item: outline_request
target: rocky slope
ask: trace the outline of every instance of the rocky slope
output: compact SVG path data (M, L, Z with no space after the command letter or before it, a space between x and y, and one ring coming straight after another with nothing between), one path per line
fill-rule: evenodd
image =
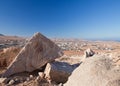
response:
M41 86L64 86L62 85L72 86L120 86L120 79L119 81L120 69L120 53L120 43L118 42L95 41L77 40L52 40L52 41L44 36L38 33L37 32L37 36L35 35L24 44L23 46L18 46L19 45L19 41L17 46L12 46L1 48L0 53L0 85L5 86L7 85L12 86ZM5 71L8 71L8 72L7 77L1 77L6 73ZM18 70L21 70L18 72L13 71L14 68ZM27 68L31 68L35 70L28 71ZM61 52L61 48L64 55L60 54L59 51ZM7 70L12 70L11 73ZM53 59L49 61L50 58L54 58ZM56 57L60 57L58 58L56 60ZM5 43L9 43L11 42L7 42ZM13 43L12 41L11 44ZM5 68L8 67L7 69ZM24 70L21 69L23 68Z

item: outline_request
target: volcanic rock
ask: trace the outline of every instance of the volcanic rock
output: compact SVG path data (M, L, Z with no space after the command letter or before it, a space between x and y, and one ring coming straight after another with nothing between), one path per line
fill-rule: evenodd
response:
M25 72L23 71L31 72L42 67L43 66L47 63L52 61L57 58L62 56L63 54L61 50L57 45L47 38L41 34L40 33L36 33L28 42L22 49L19 53L15 58L11 64L9 66L6 71L3 75L5 77L7 77L16 73Z

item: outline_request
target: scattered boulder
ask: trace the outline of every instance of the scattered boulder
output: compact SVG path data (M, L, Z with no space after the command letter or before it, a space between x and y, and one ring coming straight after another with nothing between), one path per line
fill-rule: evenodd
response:
M15 81L13 79L9 81L8 85L11 85L15 83Z
M22 49L19 53L15 58L11 64L9 66L6 71L3 75L5 77L9 77L9 76L14 74L17 73L27 71L27 72L31 72L42 67L43 66L47 63L52 61L57 58L62 56L63 54L61 50L57 45L47 38L41 34L40 33L36 33L28 42Z
M75 70L69 78L69 79L65 85L63 86L120 86L120 67L115 67L117 66L113 64L115 63L110 59L108 58L110 57L99 56L101 55L97 56L99 55L94 55L93 58L88 58L77 68Z
M30 75L29 78L32 79L33 77L33 75Z
M44 78L45 74L43 72L39 72L38 74L40 78Z
M71 75L72 71L79 65L71 65L65 62L59 62L55 61L57 62L48 63L44 72L45 73L45 77L50 80L53 81L55 81L57 83L64 83L69 79L67 78Z
M92 49L88 48L88 49L84 51L84 54L86 58L89 57L93 56L95 53Z
M0 83L2 83L8 78L0 78Z

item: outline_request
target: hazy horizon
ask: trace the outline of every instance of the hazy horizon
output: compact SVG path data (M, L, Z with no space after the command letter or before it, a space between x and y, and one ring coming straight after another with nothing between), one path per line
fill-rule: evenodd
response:
M48 37L47 35L48 38L53 39L61 39L72 40L70 39L76 40L80 40L93 41L116 41L120 42L120 38L80 38L76 37L78 38L72 37ZM23 36L15 35L11 35L1 34L0 32L0 36L11 36L15 37L13 36L18 37L27 38L31 38L33 34L34 35L33 33L31 36ZM43 33L43 35L44 35L44 34Z
M0 32L1 34L17 36L28 37L32 36L35 32L39 32L51 38L71 38L90 39L110 39L119 40L120 38L120 33L119 35L120 29L120 9L120 1L118 0L0 0Z

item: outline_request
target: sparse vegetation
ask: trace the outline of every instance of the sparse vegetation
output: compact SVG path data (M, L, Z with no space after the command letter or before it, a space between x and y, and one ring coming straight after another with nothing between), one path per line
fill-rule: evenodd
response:
M19 52L21 48L19 47L9 47L11 48L4 49L3 52L0 52L0 67L6 67L12 62L15 57Z

